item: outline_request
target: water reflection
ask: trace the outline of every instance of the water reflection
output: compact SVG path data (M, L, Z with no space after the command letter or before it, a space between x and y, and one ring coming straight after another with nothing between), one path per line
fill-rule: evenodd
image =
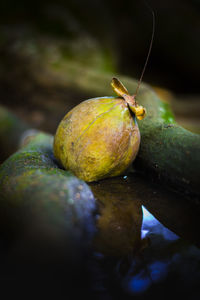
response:
M99 217L97 221L97 225L98 229L95 239L94 244L97 251L109 256L120 257L128 256L138 252L143 246L143 239L141 239L141 229L143 217L142 208L139 202L128 199L124 199L124 195L118 191L117 187L113 188L109 188L108 190L102 189L97 186L93 187L93 193L95 190L95 196L98 197L99 211Z
M127 275L123 279L123 288L130 294L148 296L149 292L158 295L164 292L168 295L170 292L182 294L190 294L190 300L193 294L195 299L199 292L198 293L200 278L200 249L186 242L159 222L144 206L142 206L143 216L143 220L141 232L144 237L149 239L150 243L148 247L144 249L143 253L138 257L133 258L133 262Z
M128 275L125 280L126 289L131 293L136 294L142 293L149 289L153 283L161 282L167 276L169 267L169 263L168 259L163 258L158 260L151 255L147 261L144 256L142 260L137 258L136 258L132 264L131 268ZM161 224L143 205L142 207L143 217L143 221L141 230L141 234L142 238L148 238L150 241L149 249L145 251L147 252L153 247L158 247L163 246L163 242L169 242L175 241L179 239L179 237Z
M142 229L141 229L143 238L145 236L150 236L152 240L152 238L158 235L163 237L164 240L173 241L178 239L179 237L174 233L160 223L144 206L142 206L143 218Z
M199 214L199 206L192 203L175 194L145 182L137 176L133 176L120 179L111 179L103 181L97 184L91 184L92 190L100 204L99 227L99 236L103 236L99 241L97 249L101 252L104 248L105 244L107 249L112 248L112 251L106 251L104 255L110 255L107 261L111 262L111 257L115 256L129 256L129 262L128 267L124 268L123 264L123 260L118 260L114 268L116 273L117 280L113 279L113 271L109 277L106 285L110 287L111 293L115 296L111 299L131 299L139 297L146 300L148 296L153 296L163 299L173 296L179 298L183 296L189 299L196 299L200 297L199 289L200 275L200 249L193 244L200 245ZM105 258L104 263L104 268L107 262Z
M120 178L120 177L103 180L98 183L91 183L90 186L95 196L100 204L100 215L108 210L114 211L117 206L122 213L117 215L123 220L126 216L125 210L132 212L132 218L135 219L135 223L139 223L136 216L141 214L142 206L148 209L142 211L146 221L147 217L147 210L155 217L151 222L156 222L155 219L164 225L163 229L169 237L170 233L165 228L169 228L170 231L185 239L190 241L200 247L200 222L199 218L200 212L200 205L193 202L192 199L188 200L181 195L171 192L163 188L162 186L154 184L141 178L138 174L134 174ZM139 218L141 223L141 215ZM131 227L134 228L134 223ZM143 233L145 235L144 230Z

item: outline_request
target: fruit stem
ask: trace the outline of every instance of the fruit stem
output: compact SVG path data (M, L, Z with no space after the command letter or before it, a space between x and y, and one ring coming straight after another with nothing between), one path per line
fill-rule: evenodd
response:
M146 114L146 110L143 106L139 106L135 99L135 95L130 95L128 91L124 85L116 78L113 78L111 82L111 85L113 89L116 94L124 99L128 105L131 111L136 115L137 119L142 120L145 116Z

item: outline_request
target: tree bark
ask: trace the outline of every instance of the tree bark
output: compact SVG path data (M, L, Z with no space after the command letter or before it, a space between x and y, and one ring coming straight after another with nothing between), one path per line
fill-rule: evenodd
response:
M23 247L29 252L24 255L35 255L35 250L41 250L45 257L42 254L42 259L46 259L45 251L52 259L57 255L63 256L77 265L83 254L86 247L88 249L89 244L95 231L95 226L94 222L95 218L94 212L96 208L95 200L91 191L87 184L74 176L70 172L60 169L53 158L52 149L53 136L41 133L35 135L29 143L14 154L1 165L0 170L1 228L2 234L6 234L6 244L9 239L13 242L13 236L22 243L19 250ZM33 247L27 248L29 241Z

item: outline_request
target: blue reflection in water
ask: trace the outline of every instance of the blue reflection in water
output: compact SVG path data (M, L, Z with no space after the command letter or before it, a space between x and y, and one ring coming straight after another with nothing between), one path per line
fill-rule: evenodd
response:
M152 280L152 282L156 282L160 281L165 278L168 272L168 263L163 261L156 261L152 263L148 266L149 273Z
M143 221L141 231L141 238L150 238L152 246L148 247L150 254L147 258L143 258L143 260L137 260L133 265L132 270L129 274L127 282L127 289L133 294L139 294L143 293L149 289L153 285L151 284L157 283L165 279L168 273L169 265L169 260L164 257L160 257L154 254L157 252L151 253L151 249L153 248L153 250L159 245L165 245L173 242L179 239L177 235L165 227L151 214L147 210L144 206L142 206L143 214Z
M142 232L142 237L148 236L146 235L149 234L158 234L164 238L165 240L172 241L177 240L179 237L174 233L165 227L151 214L150 214L144 206L142 206L143 215Z
M148 297L150 289L153 294L159 293L159 298L163 298L163 294L174 293L179 297L189 293L191 299L199 299L200 265L200 249L184 240L179 238L177 235L165 227L144 207L142 207L143 213L143 221L141 231L141 237L151 241L141 252L138 256L133 258L131 267L128 273L125 277L123 283L124 288L131 294L135 295ZM161 289L158 288L160 285Z
M152 283L150 278L146 276L143 272L140 272L140 273L134 276L130 279L128 288L131 292L136 294L139 293L146 291L150 286L151 284Z

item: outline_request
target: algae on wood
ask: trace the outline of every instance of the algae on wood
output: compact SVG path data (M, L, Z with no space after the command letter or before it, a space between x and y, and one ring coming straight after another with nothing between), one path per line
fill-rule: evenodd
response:
M61 256L77 265L82 257L85 250L88 251L91 240L95 231L94 218L95 220L94 211L96 208L95 201L92 193L88 186L69 172L63 170L58 167L54 160L52 152L52 136L40 133L34 139L4 162L0 168L0 181L1 231L6 240L13 242L13 237L21 242L20 249L14 249L21 251L22 246L29 252L25 254L35 257L35 251L41 252L43 261L49 256L56 259ZM26 248L30 243L33 248Z

